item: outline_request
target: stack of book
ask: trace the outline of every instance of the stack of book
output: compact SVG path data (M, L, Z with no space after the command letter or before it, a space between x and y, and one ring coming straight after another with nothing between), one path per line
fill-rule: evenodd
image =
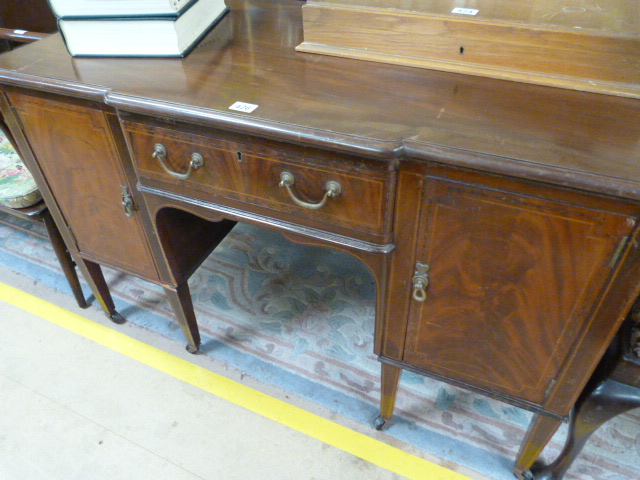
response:
M65 41L69 53L74 56L185 56L212 27L223 17L227 10L224 0L48 0L54 13L58 18L59 29Z

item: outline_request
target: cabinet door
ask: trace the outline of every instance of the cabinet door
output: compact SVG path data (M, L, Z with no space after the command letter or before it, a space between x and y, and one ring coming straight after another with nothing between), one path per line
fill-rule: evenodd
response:
M529 196L428 177L424 185L425 196L423 204L416 261L429 266L429 281L424 301L412 300L403 359L406 363L466 384L538 404L542 403L579 335L586 326L613 269L617 255L636 223L630 217Z
M65 103L54 100L18 94L10 94L10 99L22 122L26 135L42 172L65 219L75 238L78 250L85 256L150 279L158 279L155 267L139 215L126 216L123 209L122 185L129 188L120 159L120 152L113 138L107 114L84 105Z

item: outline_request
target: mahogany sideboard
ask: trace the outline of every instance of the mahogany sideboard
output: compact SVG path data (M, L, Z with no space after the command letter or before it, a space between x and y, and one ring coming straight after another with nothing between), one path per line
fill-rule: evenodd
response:
M300 1L230 0L230 11L187 58L71 58L59 34L0 56L0 105L74 258L106 312L120 322L99 266L107 265L163 286L193 353L201 342L186 280L238 220L276 229L292 240L347 251L369 267L377 283L375 351L382 363L380 428L391 418L400 371L407 369L486 394L535 413L514 468L521 479L570 410L640 291L638 227L640 216L640 103L633 99L296 52L303 37Z

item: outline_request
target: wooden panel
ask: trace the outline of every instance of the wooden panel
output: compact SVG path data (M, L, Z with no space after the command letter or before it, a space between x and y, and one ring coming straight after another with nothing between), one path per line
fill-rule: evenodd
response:
M386 214L392 190L393 172L367 169L361 163L355 168L348 168L353 161L346 155L339 164L331 164L314 157L299 157L291 153L263 147L259 144L240 143L213 137L206 137L168 129L143 125L124 121L124 125L135 166L144 185L146 178L158 181L170 192L183 193L216 203L225 203L225 199L236 199L246 204L275 210L278 218L284 213L291 214L296 223L330 229L336 226L382 238L388 229ZM290 172L296 179L291 189L298 199L311 203L317 203L323 198L328 181L338 181L343 190L336 198L329 198L322 208L313 210L295 204L285 189L279 186L282 172ZM203 156L204 166L192 172L188 179L178 179L166 172L159 161L152 156L157 143L163 144L167 152L165 163L169 169L182 175L188 171L192 153L197 152Z
M69 104L47 99L11 93L10 100L18 112L40 167L67 223L73 232L79 251L92 258L151 279L158 279L155 265L138 215L126 216L123 210L121 185L128 186L116 146L112 138L108 122L103 112L79 105Z
M37 32L44 32L48 33L57 31L57 21L47 1L48 0L26 0L20 2L4 1L0 3L0 27L6 28L27 30Z
M425 182L425 199L418 251L416 261L428 264L430 281L425 302L412 301L403 362L452 379L541 405L576 341L585 327L615 264L614 259L636 222L630 217L512 193L429 178Z
M473 3L475 15L451 13L458 4L452 1L426 2L381 2L362 0L354 2L318 0L308 2L304 8L304 42L297 47L299 51L332 55L469 74L625 96L640 97L637 75L640 70L639 46L640 11L637 3L619 0L607 2L562 2L543 0L529 2L486 0Z

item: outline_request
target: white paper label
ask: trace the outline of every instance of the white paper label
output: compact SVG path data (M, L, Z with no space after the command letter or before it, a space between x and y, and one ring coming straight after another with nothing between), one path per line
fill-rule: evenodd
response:
M27 30L15 30L13 31L15 34L22 35L23 35L27 33Z
M258 105L241 102L235 102L234 104L229 107L229 109L243 112L247 113L251 113L252 112L259 107L258 106Z
M457 7L459 8L454 8L451 13L455 14L459 14L475 16L479 13L479 9L461 8Z

